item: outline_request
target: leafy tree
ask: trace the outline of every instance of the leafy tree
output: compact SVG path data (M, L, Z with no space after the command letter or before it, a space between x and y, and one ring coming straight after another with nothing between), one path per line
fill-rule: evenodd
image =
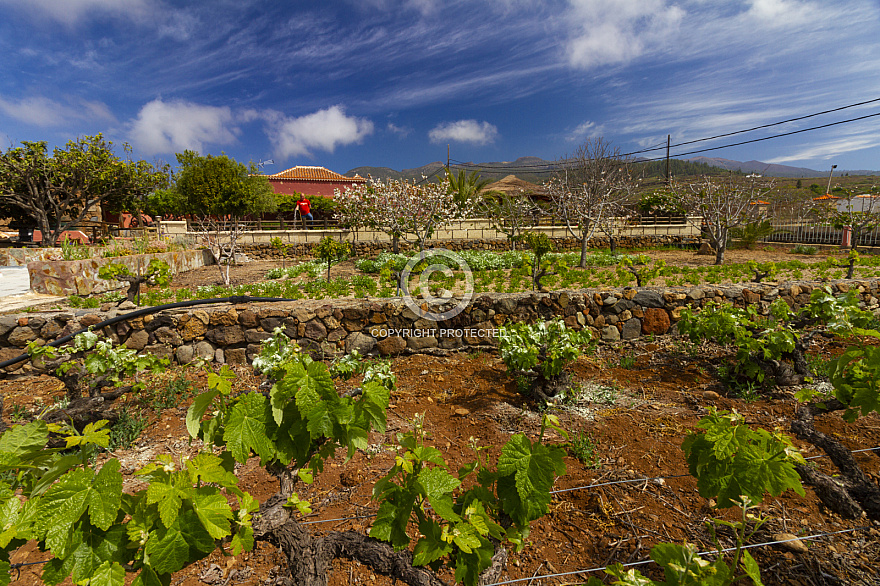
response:
M351 243L338 241L330 236L324 236L312 252L320 259L327 264L327 279L329 282L330 276L330 268L332 264L340 262L348 258L351 253Z
M158 259L152 259L144 271L136 275L131 273L128 267L121 263L111 263L100 268L98 275L101 279L129 282L129 288L126 294L127 300L135 303L139 302L140 286L145 283L151 286L166 286L170 284L172 279L171 268L166 262Z
M729 175L722 177L704 177L697 181L673 187L673 192L681 204L688 212L688 222L703 231L716 252L715 265L722 265L732 230L753 222L760 222L766 214L764 206L758 203L770 190L770 186L761 184L751 178L745 179Z
M22 142L23 147L11 148L0 155L0 213L36 227L43 233L42 246L54 246L61 233L72 228L81 221L98 205L111 199L117 202L137 199L167 184L167 169L159 168L143 160L122 159L113 152L113 144L100 134L70 140L64 148L55 147L50 154L46 141ZM126 157L130 156L131 149L126 143L123 147Z
M546 276L556 275L556 272L550 272L552 267L550 261L545 260L545 256L555 250L553 242L544 232L525 232L520 238L531 251L534 257L529 263L532 282L532 289L539 292L542 288L541 280Z
M614 222L631 198L634 182L630 169L630 161L621 155L619 149L613 148L601 138L589 139L576 150L573 156L566 158L549 189L556 213L562 218L570 235L581 242L580 268L586 268L587 245L597 229L605 233L609 238L614 249Z
M203 242L211 252L220 270L223 283L229 285L229 269L234 260L241 231L240 218L245 215L275 210L274 192L266 177L259 174L254 166L248 167L226 156L201 156L196 152L187 150L176 156L180 167L175 178L175 188L181 198L186 201L188 209L198 215L195 220Z

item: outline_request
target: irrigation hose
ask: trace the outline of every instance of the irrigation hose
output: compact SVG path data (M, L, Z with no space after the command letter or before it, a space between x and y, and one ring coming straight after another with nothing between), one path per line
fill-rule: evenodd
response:
M82 329L44 345L57 348L73 339L77 335L93 329L98 329L124 321L170 309L190 307L200 305L223 303L238 304L256 302L289 302L298 300L285 298L240 296L230 296L232 297L191 300L144 308L106 320ZM16 357L0 362L0 370L29 358L29 354L25 353Z

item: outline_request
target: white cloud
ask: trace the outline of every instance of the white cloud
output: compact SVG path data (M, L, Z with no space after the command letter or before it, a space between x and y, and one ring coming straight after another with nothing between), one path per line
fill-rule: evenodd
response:
M129 18L133 20L141 20L154 13L157 7L153 0L31 0L23 3L19 0L0 0L0 4L5 4L39 13L40 15L68 25L74 25L89 14L100 13Z
M188 150L201 151L206 143L215 144L227 144L235 141L238 130L233 124L234 120L230 108L201 105L189 102L179 101L164 102L159 98L143 106L136 119L131 123L130 135L133 144L147 154L173 153Z
M810 22L816 18L822 18L819 5L811 2L803 2L796 0L752 0L747 16L757 20L765 26L789 27Z
M585 121L580 124L567 135L566 139L571 142L582 140L585 138L599 136L602 134L604 128L602 125L598 125L592 121Z
M570 0L572 36L568 41L567 50L569 61L573 66L585 69L605 65L629 62L650 50L667 43L677 32L686 12L677 6L667 6L665 0Z
M438 144L448 140L451 141L483 145L494 142L498 135L498 131L495 126L487 122L479 122L472 120L461 120L453 122L445 122L439 124L429 132L429 138L432 143Z
M410 134L412 130L410 127L404 127L398 126L393 123L389 122L387 126L388 131L398 135L402 138L406 138Z
M268 134L275 147L276 156L282 159L286 159L292 156L311 156L311 151L316 149L331 152L338 146L359 143L375 129L371 120L346 115L343 106L336 105L301 117L291 118L278 114L266 116L270 120Z
M24 123L42 127L60 127L72 121L101 122L116 122L115 118L106 105L100 102L81 100L65 104L45 97L38 96L25 98L20 100L7 100L0 96L0 111L11 117Z

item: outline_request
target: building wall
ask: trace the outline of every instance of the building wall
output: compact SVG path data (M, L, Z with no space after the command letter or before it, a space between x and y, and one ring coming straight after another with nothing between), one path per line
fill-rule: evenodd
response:
M334 189L346 190L350 187L352 183L346 182L313 181L295 180L288 180L268 179L276 194L277 193L292 195L296 193L301 193L308 195L330 197L334 197Z

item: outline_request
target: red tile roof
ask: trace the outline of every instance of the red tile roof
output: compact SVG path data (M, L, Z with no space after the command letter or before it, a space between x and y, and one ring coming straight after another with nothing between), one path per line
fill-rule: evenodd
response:
M315 166L295 166L284 171L267 176L268 179L320 181L336 182L357 183L362 183L367 180L357 175L354 177L347 177L329 170L323 167Z
M827 200L840 199L839 197L831 195L832 194L825 194L825 195L814 198L813 197L813 201L820 201Z

